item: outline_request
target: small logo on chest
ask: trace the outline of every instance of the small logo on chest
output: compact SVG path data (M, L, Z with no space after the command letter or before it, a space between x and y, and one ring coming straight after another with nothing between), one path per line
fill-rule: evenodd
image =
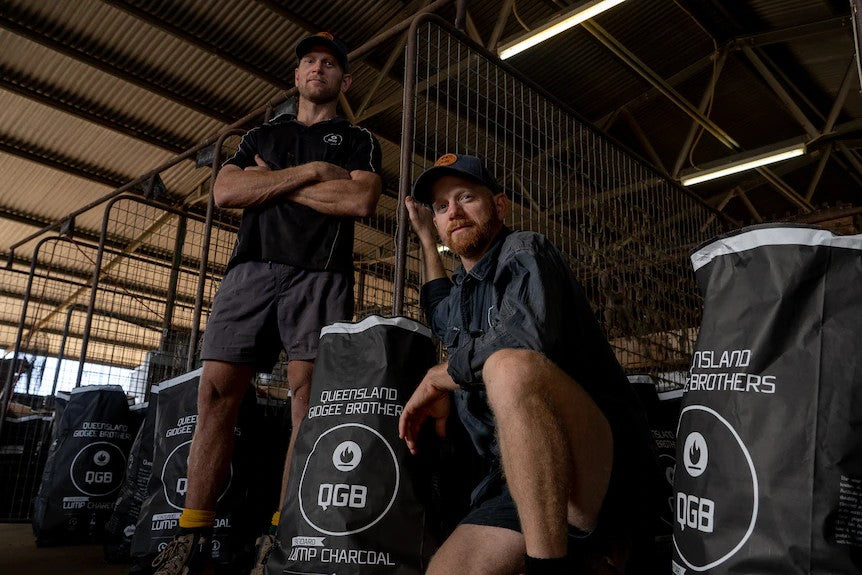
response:
M340 145L342 142L342 135L334 133L331 133L324 136L323 140L326 144L333 145Z

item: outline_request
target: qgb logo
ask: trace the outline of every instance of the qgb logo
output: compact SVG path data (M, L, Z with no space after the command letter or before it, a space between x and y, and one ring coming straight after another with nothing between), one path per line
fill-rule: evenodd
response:
M682 462L681 469L677 469L674 479L675 502L673 543L680 560L693 571L707 571L725 562L742 548L753 532L758 510L758 486L756 472L748 449L733 426L713 409L699 405L691 405L682 409L677 430L677 437L686 439L678 444L677 460Z
M336 146L342 144L342 135L334 133L330 133L323 137L323 142L329 145Z
M95 442L81 449L75 457L70 468L71 479L74 485L81 493L91 496L103 496L108 495L117 490L121 486L125 471L126 461L125 456L119 447L109 442Z
M321 533L334 536L348 535L366 530L377 523L389 512L396 498L400 483L400 473L395 451L386 439L373 428L358 423L347 423L330 428L318 437L304 465L299 486L299 504L301 515L310 526Z

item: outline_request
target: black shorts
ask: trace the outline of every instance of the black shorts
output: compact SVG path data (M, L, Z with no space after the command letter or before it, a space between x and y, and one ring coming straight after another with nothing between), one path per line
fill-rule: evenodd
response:
M639 512L631 507L623 482L624 478L618 473L613 473L599 516L597 526L589 533L569 524L568 557L575 572L579 573L593 559L623 549L631 550L634 556L645 559L652 554L652 534L644 527L649 524L638 519L647 519L649 512ZM491 472L474 492L471 509L460 523L506 528L518 532L522 531L516 507L500 469Z
M512 498L507 485L502 481L499 485L488 490L481 500L475 503L469 512L460 523L504 528L519 532L522 531L515 503ZM570 555L572 546L597 546L604 530L600 520L599 525L591 533L586 533L573 525L569 525L569 539Z
M243 262L230 269L222 282L213 304L204 335L201 359L252 364L260 371L271 371L282 349L286 350L289 360L312 360L316 358L321 327L331 323L353 319L353 275L328 271L310 271L285 264L266 262Z

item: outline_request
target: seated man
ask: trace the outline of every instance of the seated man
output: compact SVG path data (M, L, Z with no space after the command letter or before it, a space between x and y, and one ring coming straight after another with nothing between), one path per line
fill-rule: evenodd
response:
M480 456L488 462L492 472L473 490L471 510L434 556L428 574L617 573L647 572L656 498L650 493L658 483L658 468L643 412L584 295L560 252L540 233L511 231L503 224L509 202L479 158L447 153L418 178L406 202L411 224L421 244L426 283L422 286L421 302L434 332L448 349L448 361L431 368L405 406L399 422L399 433L414 454L420 425L431 417L442 436L452 400ZM438 254L433 231L435 227L441 239L463 263L450 282Z

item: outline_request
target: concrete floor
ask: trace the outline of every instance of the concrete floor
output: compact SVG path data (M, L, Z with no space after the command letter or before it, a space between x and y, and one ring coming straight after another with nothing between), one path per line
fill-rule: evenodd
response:
M41 548L36 547L31 525L27 523L20 524L0 523L0 574L32 575L126 575L129 570L128 565L108 565L104 563L102 547L94 545Z

